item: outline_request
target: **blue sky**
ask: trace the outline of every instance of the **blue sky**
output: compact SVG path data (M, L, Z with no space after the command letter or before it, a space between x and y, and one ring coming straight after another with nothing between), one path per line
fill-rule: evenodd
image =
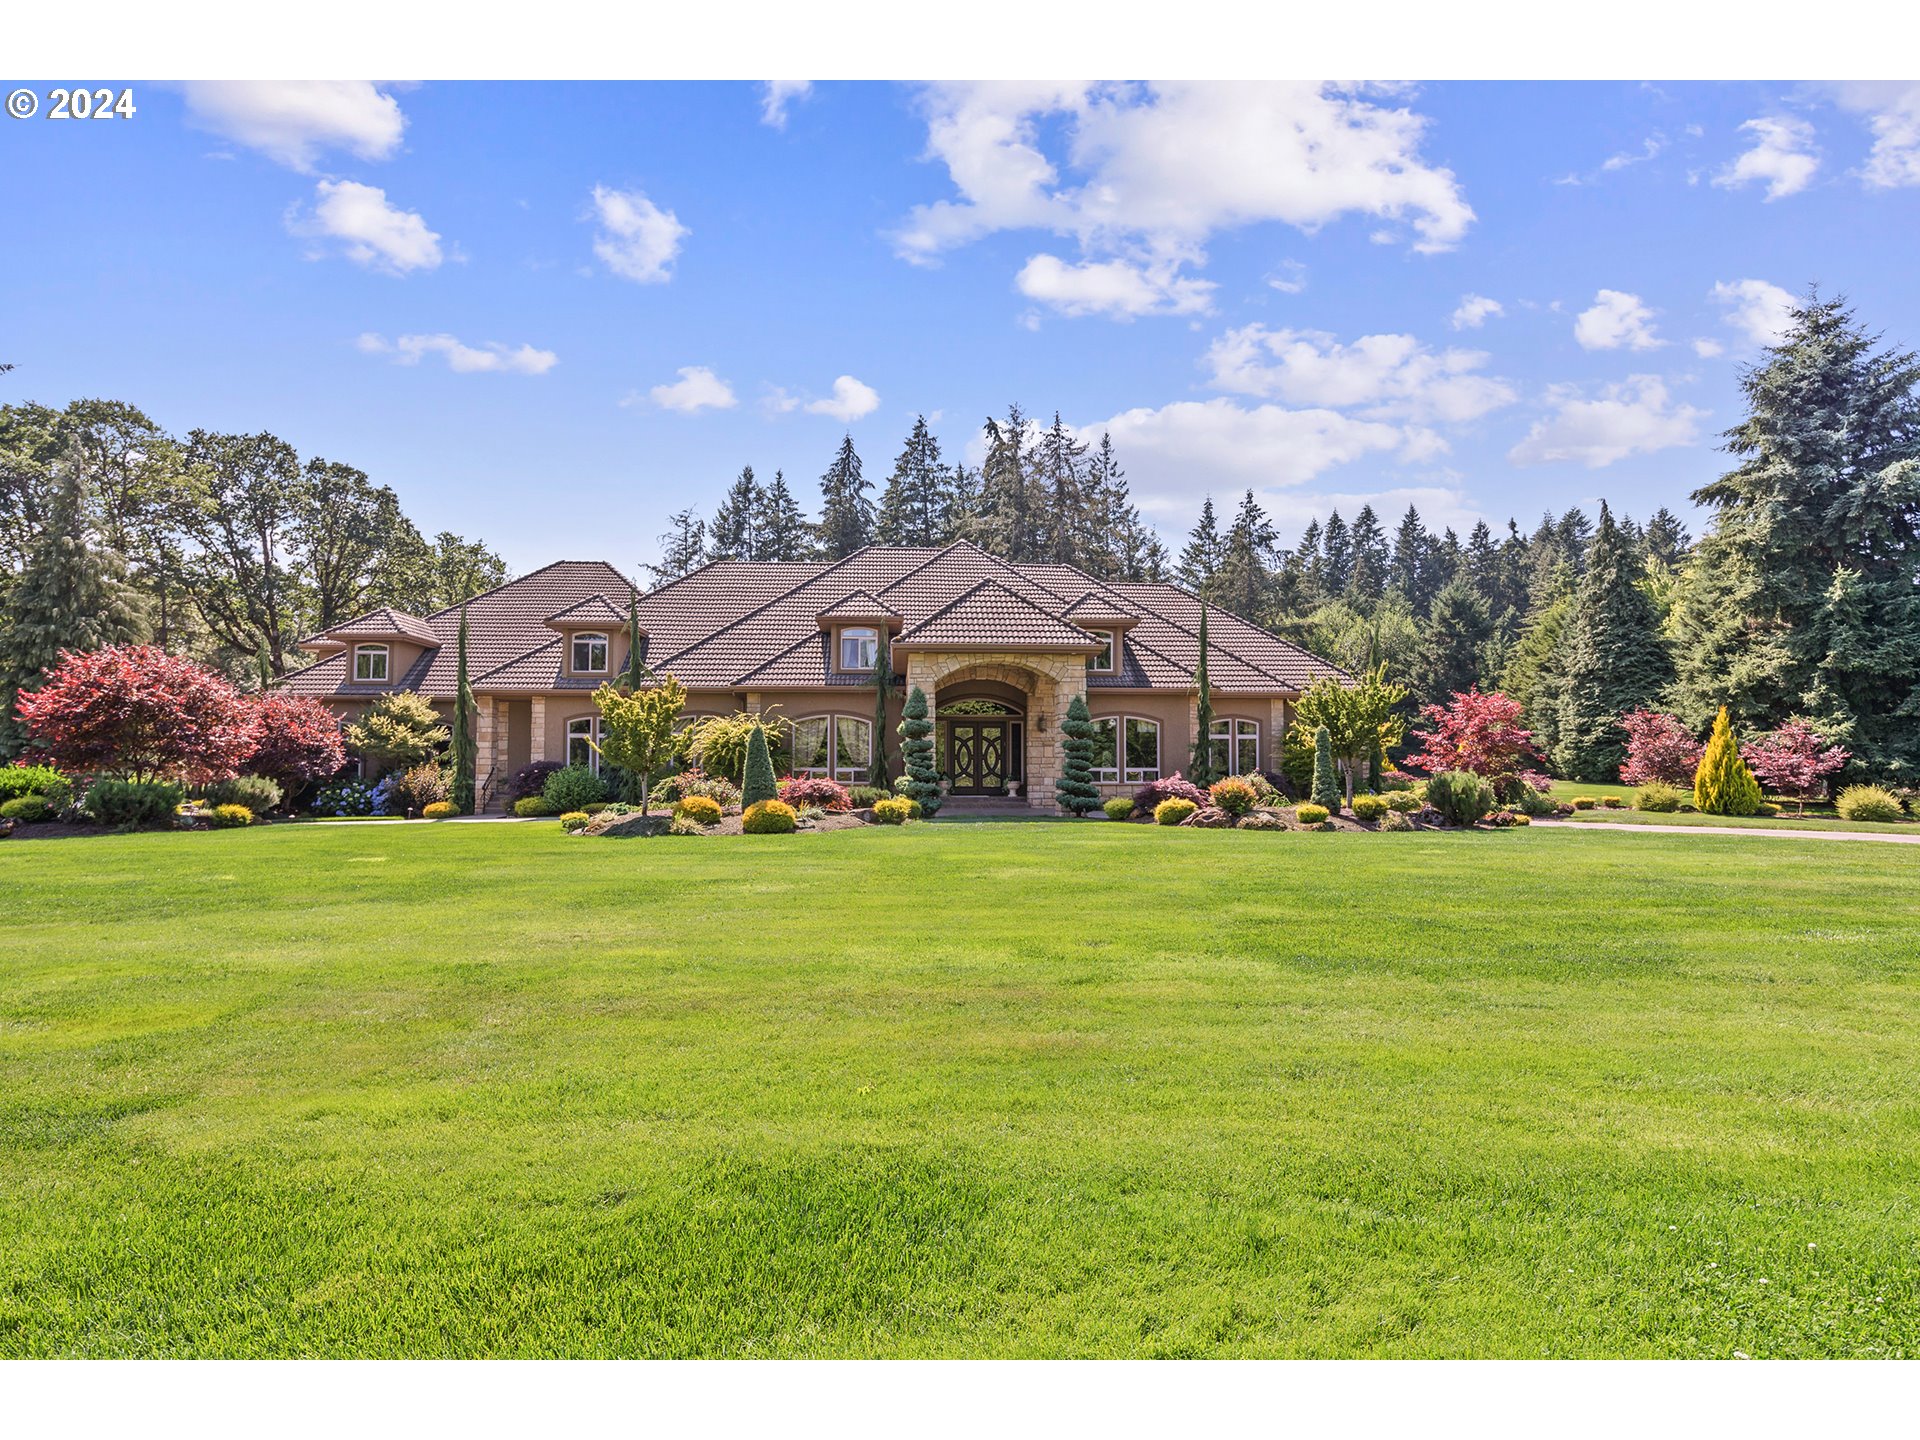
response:
M393 485L421 526L486 537L520 571L563 557L651 559L665 515L686 503L708 511L741 466L785 471L805 500L845 429L880 482L916 412L929 415L949 452L977 452L981 421L1013 401L1088 430L1110 428L1139 500L1176 546L1205 493L1226 505L1252 485L1292 539L1308 515L1362 502L1462 526L1607 498L1639 515L1683 498L1720 466L1714 438L1738 416L1736 382L1792 291L1841 290L1890 338L1920 345L1910 246L1920 209L1920 86L1456 84L1346 91L1294 85L918 87L828 82L782 97L757 84L313 84L136 87L133 120L0 122L0 165L33 210L0 232L0 395L57 403L84 394L131 399L173 429L264 430Z

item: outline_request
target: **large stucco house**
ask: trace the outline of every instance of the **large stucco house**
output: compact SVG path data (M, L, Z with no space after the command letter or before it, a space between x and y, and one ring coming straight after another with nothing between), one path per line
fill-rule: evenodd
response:
M933 706L941 768L954 796L1024 795L1029 807L1051 811L1063 760L1061 725L1073 696L1084 693L1099 730L1096 780L1114 795L1189 766L1196 722L1201 601L1173 584L1101 581L1065 564L1009 564L964 541L936 549L867 548L837 562L716 562L644 594L607 563L564 560L468 601L470 682L478 704L478 792L495 809L503 776L535 759L597 763L595 689L628 666L628 608L635 595L646 665L687 687L689 716L763 710L791 727L795 770L864 784L874 766L874 665L878 646L888 644L898 685L890 700L884 738L890 773L899 774L898 720L909 688L920 686ZM1280 740L1301 690L1337 667L1217 607L1208 607L1208 662L1216 767L1237 771L1278 769ZM411 688L449 709L456 690L457 607L424 618L382 608L302 642L323 657L282 682L350 716L387 691Z

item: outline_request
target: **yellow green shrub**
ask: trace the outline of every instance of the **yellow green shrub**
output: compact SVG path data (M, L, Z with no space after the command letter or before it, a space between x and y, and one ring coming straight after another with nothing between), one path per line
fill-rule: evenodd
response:
M1157 824L1167 826L1179 825L1199 808L1195 802L1184 798L1174 797L1159 802L1154 811L1154 819Z
M585 828L591 817L583 811L570 811L560 815L559 822L563 830L570 834Z
M1351 807L1352 812L1356 818L1363 821L1374 822L1379 820L1391 810L1387 797L1378 795L1362 794L1354 797Z
M877 801L872 808L876 820L882 824L901 825L911 818L915 803L903 795Z
M742 818L743 832L750 834L782 834L794 832L797 827L797 814L791 806L779 800L763 800L747 807Z
M422 817L431 820L437 820L450 818L458 814L458 807L451 801L432 802L422 809Z
M704 795L689 795L675 803L673 812L676 818L687 820L700 825L710 827L719 823L723 816L723 810L718 801Z

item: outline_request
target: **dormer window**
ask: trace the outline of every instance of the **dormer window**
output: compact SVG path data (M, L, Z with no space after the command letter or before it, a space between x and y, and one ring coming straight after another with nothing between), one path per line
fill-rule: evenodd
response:
M1115 669L1115 659L1117 648L1116 636L1114 631L1095 630L1090 633L1103 642L1103 648L1089 660L1089 670L1098 673L1112 673Z
M358 682L385 682L389 676L389 648L383 644L356 645L354 653L354 679Z
M608 668L608 638L605 634L596 632L581 632L573 637L571 645L571 667L574 673L585 674L607 673Z
M878 653L879 633L875 627L853 626L841 629L839 633L839 654L838 669L844 672L870 671L875 665Z

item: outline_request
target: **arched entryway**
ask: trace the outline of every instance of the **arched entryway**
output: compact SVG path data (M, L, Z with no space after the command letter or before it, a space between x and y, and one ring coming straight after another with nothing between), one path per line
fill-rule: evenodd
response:
M1000 796L1019 793L1025 783L1026 693L999 681L976 679L942 686L935 700L936 749L937 763L950 794L957 796Z
M943 735L948 745L945 769L955 793L953 722L973 726L959 737L969 746L988 746L980 763L972 756L963 757L971 794L1024 794L1028 805L1040 810L1054 807L1054 786L1061 772L1060 729L1070 699L1085 688L1085 656L1039 652L1004 652L909 650L906 680L908 687L922 689L935 716L937 737ZM956 715L953 710L969 701L982 701L1005 709L997 712L972 706Z

